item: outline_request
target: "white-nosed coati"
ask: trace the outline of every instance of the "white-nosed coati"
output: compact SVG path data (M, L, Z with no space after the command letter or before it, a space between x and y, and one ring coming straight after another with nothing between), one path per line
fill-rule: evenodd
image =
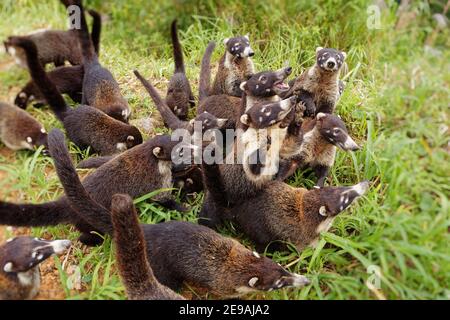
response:
M157 280L162 284L174 290L179 289L184 282L194 287L205 288L213 294L225 297L231 297L259 290L270 290L290 286L300 287L309 284L309 280L303 276L290 273L273 261L254 253L235 240L223 236L208 228L187 222L172 221L153 225L141 225L143 230L146 243L148 261ZM113 228L108 210L90 197L81 184L66 148L54 141L54 135L51 131L49 138L50 152L54 155L53 148L57 148L59 154L54 157L57 172L74 209L81 218L103 232L112 234ZM139 277L145 265L136 264L134 268ZM126 260L132 252L120 252ZM127 250L129 243L121 244L122 249ZM143 263L142 259L135 261ZM132 208L131 201L128 206Z
M127 122L131 112L128 103L122 95L119 85L110 71L101 65L96 54L89 35L83 7L81 0L61 0L68 8L72 5L77 5L80 9L80 29L76 30L81 48L83 59L84 70L83 89L83 98L82 103L98 109L112 117L123 122Z
M240 88L240 84L254 74L254 66L251 58L255 52L251 49L248 36L248 35L224 39L224 44L226 48L224 55L221 57L215 78L212 88L204 92L209 92L209 95L219 95L224 94L239 97L243 96Z
M199 106L197 110L197 115L206 111L219 118L228 119L225 128L235 128L237 119L241 116L241 111L242 99L245 99L246 107L248 109L257 104L276 102L281 100L278 95L290 89L283 81L292 73L292 68L288 67L273 71L266 71L255 74L245 81L241 82L240 86L241 90L245 93L242 98L235 97L223 94L219 95L212 95L203 100L200 100ZM200 93L206 89L200 87ZM201 80L200 86L205 85Z
M0 102L0 140L9 148L13 150L27 149L32 150L36 147L47 145L47 134L44 128L41 124L25 111L15 106Z
M43 30L24 36L14 36L14 39L18 37L30 40L34 42L38 51L38 61L44 66L48 63L52 63L56 66L63 66L67 60L69 62L73 65L81 65L83 61L81 49L78 45L77 35L75 31L71 30L64 31L62 30ZM16 46L10 42L10 38L4 42L5 50L14 57L17 64L25 68L27 67L26 58L25 54L21 48ZM93 23L91 37L98 53L101 29L101 17L95 10L89 10L90 15L93 17Z
M64 66L55 68L47 73L49 78L55 85L58 90L61 94L67 94L75 103L81 103L82 99L82 85L84 73L83 65L77 66ZM30 102L33 102L34 106L39 106L46 103L45 97L42 94L38 87L33 80L30 80L20 91L16 96L14 103L20 108L25 109Z
M113 228L113 239L116 250L116 258L120 275L127 292L128 299L133 300L179 300L184 298L167 287L159 283L154 274L149 263L149 259L147 255L146 244L142 228L139 224L138 217L132 199L127 195L116 194L112 197L111 208L111 212Z
M289 177L299 168L311 167L314 171L318 180L316 184L319 187L323 187L330 168L333 166L336 152L336 146L345 151L352 151L359 150L359 146L355 142L349 135L344 122L337 116L332 114L318 113L314 119L309 119L304 121L301 126L301 143L299 144L294 137L289 138L284 141L280 154L281 160L280 169L278 173L277 179L283 181Z
M316 62L314 66L306 70L295 80L286 96L292 94L296 94L298 98L306 107L305 114L309 116L313 116L318 113L333 113L335 109L336 103L343 90L343 83L339 79L340 69L345 63L346 53L334 49L318 47L316 50Z
M109 116L97 109L89 106L83 105L73 109L68 106L37 60L37 55L36 48L33 42L26 39L19 38L11 40L19 47L24 48L27 56L27 61L32 79L37 85L53 111L63 124L68 136L75 144L81 148L91 147L93 152L96 152L102 155L107 155L121 152L134 146L142 143L142 136L137 128L117 120Z
M175 66L174 73L170 80L167 91L166 102L168 106L179 119L186 120L188 115L189 107L195 106L195 101L190 84L186 76L182 49L178 38L177 27L177 22L175 19L171 25L171 33Z
M180 144L171 140L170 136L157 136L117 156L86 177L83 181L84 188L94 200L106 208L110 208L112 194L121 193L128 194L134 198L142 196L158 189L168 188L172 187L171 158L172 149ZM81 233L80 241L91 246L97 244L103 240L95 234L89 234L95 229L77 216L70 205L65 195L54 201L40 204L15 204L0 201L0 224L15 226L45 226L63 224L74 224ZM56 159L61 152L68 152L60 149L62 145L65 149L64 136L59 130L59 135L53 135L53 151L49 140L50 155ZM167 206L176 207L173 200L164 192L154 197L162 204Z
M31 299L35 297L39 291L40 285L40 277L39 264L47 259L54 254L60 254L70 247L71 243L69 240L61 240L49 241L32 237L25 236L10 239L4 244L0 246L0 300L18 300Z

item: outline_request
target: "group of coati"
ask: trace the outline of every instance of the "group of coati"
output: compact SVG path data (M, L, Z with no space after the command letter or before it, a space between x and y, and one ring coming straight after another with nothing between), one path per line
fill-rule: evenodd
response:
M154 102L169 130L183 129L195 139L210 131L221 132L231 128L241 132L225 145L213 138L214 156L223 160L236 160L238 147L243 147L242 162L225 161L175 164L173 159L186 153L201 153L206 145L175 141L167 134L155 136L145 141L137 128L129 124L130 108L111 72L101 64L98 57L101 27L101 16L93 10L88 11L93 18L93 28L90 35L81 0L62 0L70 15L73 4L80 8L80 28L65 31L47 30L24 36L11 36L4 43L7 52L22 66L27 68L32 78L16 96L15 105L0 102L0 139L9 149L34 149L41 145L52 158L65 194L57 200L40 204L17 204L0 201L0 225L33 227L72 224L81 233L79 240L88 246L101 245L104 235L110 235L115 245L118 269L129 299L185 299L178 292L184 285L205 290L214 296L230 298L257 291L269 291L287 287L301 287L311 283L307 277L289 271L262 254L267 251L285 250L288 244L300 250L316 244L321 232L329 229L335 217L369 189L367 180L349 187L325 187L325 181L334 162L336 150L352 151L360 149L348 132L344 122L334 111L345 86L338 76L346 58L345 52L317 47L315 64L289 83L284 83L293 71L289 66L278 70L256 71L252 60L254 53L247 35L224 40L225 49L211 85L210 65L215 42L208 43L201 65L196 116L190 120L188 116L196 101L186 74L176 21L171 26L175 69L164 98L136 69L134 73ZM0 299L31 299L39 290L39 263L55 253L60 253L70 246L68 239L51 241L29 237L20 237L7 241L0 249ZM179 188L186 194L204 191L204 199L197 224L177 221L141 225L132 200L157 190ZM24 110L32 102L47 104L63 125L65 133L55 128L48 135L42 125ZM80 148L97 155L78 163L79 168L97 168L81 182L65 144L65 136ZM300 168L313 169L318 183L312 190L293 187L284 182ZM223 236L216 231L226 222L232 223L256 245L254 252L231 238ZM150 199L172 210L187 211L186 205L178 203L171 191L164 191ZM66 94L79 106L71 107L62 94ZM45 66L51 62L57 67L46 73Z

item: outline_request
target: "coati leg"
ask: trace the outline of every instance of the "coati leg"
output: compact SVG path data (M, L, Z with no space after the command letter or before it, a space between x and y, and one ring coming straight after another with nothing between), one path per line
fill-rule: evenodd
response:
M300 156L297 156L283 161L281 161L276 179L276 180L280 181L284 181L293 175L298 168L302 160Z
M312 93L309 92L304 90L301 90L298 95L298 99L303 102L304 105L306 109L305 110L304 114L309 117L314 116L316 113L316 107L314 102Z
M94 157L81 161L77 166L77 168L86 169L97 168L108 162L115 157L113 156L100 156L98 157Z
M329 172L329 167L327 166L322 165L318 165L313 168L313 169L318 179L316 185L318 187L323 188L324 186L324 184Z
M218 227L222 224L222 220L218 211L219 210L217 204L211 199L212 197L208 192L205 196L204 204L202 206L201 210L198 215L198 224L208 227L212 229L216 229Z
M179 204L173 199L169 198L170 199L157 200L153 201L155 202L170 210L175 210L181 212L185 212L189 211L189 209Z

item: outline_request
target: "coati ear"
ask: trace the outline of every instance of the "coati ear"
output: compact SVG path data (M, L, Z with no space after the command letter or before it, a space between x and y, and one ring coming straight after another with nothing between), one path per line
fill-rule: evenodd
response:
M3 271L9 273L9 272L13 272L13 264L12 262L8 262L4 265L3 270Z
M195 123L196 120L194 119L196 118L192 119L189 121L189 125L193 127Z
M243 82L241 82L240 86L239 86L242 91L246 91L247 87L247 82L245 81Z
M321 206L319 209L319 213L321 216L325 216L326 218L327 214L326 208L325 206Z
M217 121L218 127L220 128L224 126L228 120L229 119L222 118L218 118Z
M259 277L254 277L250 279L248 283L249 286L253 288L255 286L259 279L257 278Z
M227 44L230 39L231 38L225 38L223 41L224 45L228 45Z
M322 51L323 47L320 47L320 46L316 48L316 55L321 49Z
M341 54L342 54L344 59L346 59L347 55L346 52L342 51Z
M135 140L134 136L131 136L131 135L127 137L127 141L130 142L134 141Z
M19 97L23 99L26 98L27 98L27 94L24 92L20 92L19 95Z
M153 150L153 154L158 158L160 158L162 154L162 150L161 147L155 147Z
M319 120L325 117L326 115L327 114L321 112L316 115L316 119Z
M250 120L248 114L243 114L240 118L241 123L246 124L244 125L248 125L250 124Z
M245 35L244 36L248 41L249 39L249 34L247 34Z
M30 145L32 142L33 142L31 137L27 137L26 140Z

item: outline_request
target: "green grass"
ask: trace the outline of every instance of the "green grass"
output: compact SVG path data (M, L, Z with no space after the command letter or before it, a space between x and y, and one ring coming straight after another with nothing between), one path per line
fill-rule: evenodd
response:
M256 53L254 59L257 70L278 68L286 64L292 65L295 75L313 63L315 47L320 46L336 47L347 52L349 69L346 89L337 109L357 141L364 145L364 149L353 154L339 152L329 180L331 185L348 185L364 179L372 180L371 191L355 205L337 218L329 233L322 234L318 247L295 252L274 253L273 258L293 271L307 274L314 281L311 286L298 290L284 290L251 296L247 298L289 299L449 299L450 269L449 159L450 33L448 28L439 34L434 44L434 54L424 50L424 42L434 29L432 14L443 10L442 1L415 1L412 9L417 19L403 28L396 29L396 4L388 0L389 9L381 13L381 29L369 30L366 25L368 1L325 0L307 3L300 1L272 1L268 2L237 0L217 1L167 1L163 4L155 1L138 0L118 1L87 1L87 6L95 8L110 17L102 35L101 60L117 77L134 111L133 118L147 117L155 113L152 102L132 74L132 69L138 69L164 91L173 69L168 25L175 16L179 19L180 37L186 53L185 59L188 77L197 92L199 63L209 40L219 43L212 60L216 62L223 50L220 45L224 37L248 33ZM19 152L11 155L1 152L0 169L7 175L0 183L1 199L38 203L57 198L62 190L50 160L39 153ZM86 251L77 243L73 249L72 263L80 267L83 291L71 291L67 286L67 275L58 259L62 283L68 299L124 299L125 293L114 267L114 253L107 238L103 246ZM12 34L22 34L41 27L65 28L65 13L58 1L4 0L0 5L0 39ZM138 203L141 221L155 223L172 219L194 221L202 199L201 194L192 203L192 212L186 215L170 212L145 200ZM16 67L2 67L10 58L0 54L0 99L10 101L28 78L27 72ZM34 228L33 234L48 233L55 237L78 238L72 227ZM29 112L42 122L47 130L61 126L47 109L37 110L30 108ZM375 293L365 284L371 274L367 272L373 264L381 270L381 289ZM295 186L312 187L314 177L308 172L296 174L290 183ZM250 242L230 226L222 232L238 238L245 244L251 246ZM71 145L71 153L81 159L84 155Z

